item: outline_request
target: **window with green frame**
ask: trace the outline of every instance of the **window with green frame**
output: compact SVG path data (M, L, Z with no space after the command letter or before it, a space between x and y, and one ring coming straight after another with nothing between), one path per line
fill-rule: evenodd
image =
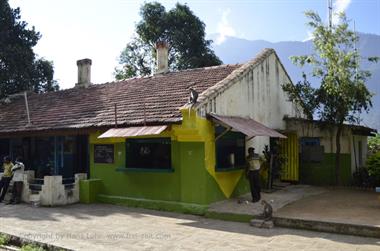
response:
M216 170L218 171L244 168L245 164L245 140L246 136L239 132L234 132L230 131L217 139L216 144ZM215 137L217 137L225 131L224 127L219 126L214 129L216 133Z
M171 169L171 138L146 138L142 139L126 139L126 168L137 169Z

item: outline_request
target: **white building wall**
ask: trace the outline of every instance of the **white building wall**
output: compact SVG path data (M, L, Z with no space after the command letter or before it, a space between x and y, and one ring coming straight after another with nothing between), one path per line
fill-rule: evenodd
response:
M199 108L208 113L213 112L220 115L247 117L251 118L273 129L284 130L286 126L284 119L283 121L284 116L294 117L298 114L295 105L287 100L287 96L280 86L291 81L274 53L273 53L261 63L238 78L234 84L219 94L214 98L208 101L204 106ZM261 153L265 145L269 145L269 137L256 137L247 143L247 147L254 146L257 152Z

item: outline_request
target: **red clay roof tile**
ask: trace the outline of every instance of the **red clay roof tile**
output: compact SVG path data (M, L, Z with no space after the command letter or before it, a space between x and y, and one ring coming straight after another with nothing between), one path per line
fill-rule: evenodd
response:
M242 65L222 65L220 66L193 69L140 78L134 78L123 81L94 85L87 88L75 88L44 94L28 94L31 125L27 126L27 117L24 99L22 96L13 99L9 104L0 104L0 133L64 129L75 129L108 126L113 126L115 122L114 117L114 105L117 104L118 125L144 125L144 101L145 103L145 119L148 124L164 124L180 122L182 118L179 108L186 104L189 94L188 88L191 86L200 93L213 86L225 78Z

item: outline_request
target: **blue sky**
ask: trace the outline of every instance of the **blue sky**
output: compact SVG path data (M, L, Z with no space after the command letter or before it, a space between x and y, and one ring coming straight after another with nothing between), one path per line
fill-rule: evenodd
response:
M145 1L119 0L66 0L62 1L54 0L9 0L11 7L20 7L22 19L32 25L42 33L42 37L35 49L38 55L54 62L55 68L55 77L60 83L61 88L69 88L75 85L77 76L76 59L89 58L93 59L92 78L92 83L101 83L114 80L113 71L117 64L117 58L124 47L134 33L135 24L140 20L139 8ZM160 2L168 9L172 8L176 2L186 3L206 25L206 34L220 33L215 43L222 43L226 36L234 36L251 40L262 39L274 42L288 40L296 40L301 41L309 38L309 32L305 24L306 20L303 13L306 10L316 10L324 19L327 15L327 0L219 0L199 0L177 1L165 0ZM349 18L355 21L357 31L380 35L380 0L334 0L334 10L345 10Z

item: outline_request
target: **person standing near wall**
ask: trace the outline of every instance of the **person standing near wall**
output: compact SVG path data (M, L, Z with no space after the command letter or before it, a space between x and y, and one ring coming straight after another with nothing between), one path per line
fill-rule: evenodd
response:
M0 181L0 202L2 202L3 201L8 189L10 181L11 181L12 177L12 172L13 164L11 161L10 157L6 156L5 158L4 156L3 171L4 169L3 175Z
M260 173L259 175L259 173L261 165L263 161L263 158L259 156L259 155L255 153L255 149L253 147L249 147L248 150L248 155L246 158L246 176L248 179L250 184L250 188L252 197L252 202L254 203L260 201L261 197Z
M21 157L17 157L15 163L14 167L12 168L13 176L13 188L12 197L9 203L10 204L16 204L20 203L22 194L23 185L23 181L24 175L23 177L25 167L22 161Z

